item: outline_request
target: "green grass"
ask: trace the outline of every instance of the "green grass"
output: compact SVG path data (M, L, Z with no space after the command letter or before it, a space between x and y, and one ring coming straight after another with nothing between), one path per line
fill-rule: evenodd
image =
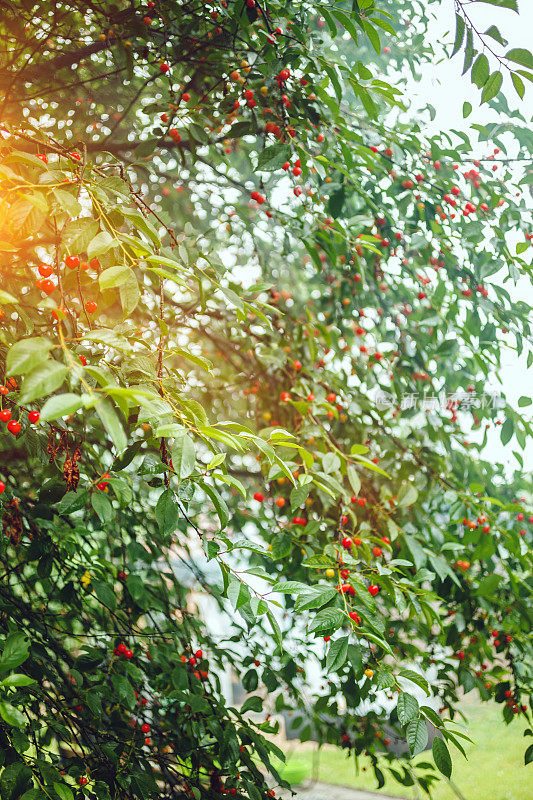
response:
M468 761L452 746L453 771L452 780L466 800L533 800L533 765L524 766L523 755L527 745L533 741L529 738L524 739L523 732L527 725L522 719L515 720L508 726L502 721L501 708L495 704L476 704L464 703L463 710L468 719L468 734L476 744L464 743ZM354 761L336 748L328 746L317 752L316 748L289 743L284 748L288 760L282 771L284 778L295 783L307 779L376 791L376 781L370 769L355 774ZM406 788L389 776L381 793L412 799L416 796L412 788ZM457 796L444 779L436 787L431 795L436 800L459 800ZM432 761L431 751L419 755L415 760ZM369 766L369 759L361 758L360 767Z

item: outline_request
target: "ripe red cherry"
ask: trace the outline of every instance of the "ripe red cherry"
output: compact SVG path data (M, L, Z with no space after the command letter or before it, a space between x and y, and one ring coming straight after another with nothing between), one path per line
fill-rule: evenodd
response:
M375 585L370 585L368 588L369 593L373 596L375 596L378 594L379 590L379 586Z
M85 356L84 355L80 355L79 358L80 361L83 366L86 366L87 362L87 360Z
M5 485L4 482L0 481L0 494L2 494L3 493L5 489Z
M38 272L43 278L47 278L51 275L53 271L53 267L47 264L43 263L41 263L38 268Z
M21 424L18 421L14 420L10 420L7 425L7 428L9 432L16 436L20 432L21 428Z
M194 654L196 658L200 660L201 659L203 658L203 653L201 649L199 649Z
M342 540L342 546L347 550L351 549L353 543L351 538L349 537L344 537Z
M359 546L362 544L362 540L358 537L354 538L353 542L355 546Z
M78 781L79 785L82 786L86 785L88 783L88 779L84 776L81 776Z
M523 513L518 513L516 519L521 522L522 521L524 520L525 516Z
M361 619L359 615L355 611L351 611L348 615L355 623L356 625L360 625L361 621Z
M340 520L342 525L346 525L348 521L348 517L346 515L342 515L341 520Z
M46 295L50 295L55 289L56 288L54 282L48 279L46 279L40 282L40 288Z
M188 102L191 98L190 94L188 92L184 92L182 96L182 99L186 102Z
M329 393L326 398L330 403L334 403L336 399L336 397L335 393Z
M141 727L141 731L146 734L150 732L150 725L146 723L144 723Z
M31 424L34 424L38 422L40 418L40 413L36 411L31 411L29 412L28 413L28 419Z
M94 301L89 301L85 303L85 309L87 313L91 315L95 313L97 309L97 303Z
M255 500L259 502L263 502L264 500L264 495L260 492L256 492L253 496Z
M6 386L2 385L0 387L0 395L4 396L8 394L9 390Z
M280 394L280 398L281 402L286 402L290 400L290 394L287 392L283 392Z
M169 63L164 62L160 64L159 69L162 74L164 74L168 72L170 68L168 64Z
M382 555L382 551L380 547L377 546L373 548L372 552L375 557L378 557Z
M127 651L127 647L124 643L120 643L117 647L117 651L119 654L123 654Z
M124 657L127 659L131 659L133 657L133 653L131 650L127 649L124 653Z
M80 265L80 260L78 256L74 256L70 255L65 257L65 266L70 269L72 270L77 269Z
M300 361L297 360L293 362L293 366L296 371L298 371L301 369L302 365Z
M8 409L2 409L0 412L0 421L3 422L7 422L10 420L12 415L10 410Z

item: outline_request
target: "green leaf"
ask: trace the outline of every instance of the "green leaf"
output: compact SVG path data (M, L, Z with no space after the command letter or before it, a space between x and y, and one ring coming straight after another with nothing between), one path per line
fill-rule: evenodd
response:
M356 497L359 493L361 488L361 482L358 474L355 468L351 465L347 467L347 476L351 487Z
M2 686L11 687L23 687L31 685L37 682L34 679L24 674L20 673L13 673L2 680L1 683Z
M67 393L56 395L49 398L45 403L41 411L41 421L49 421L57 419L64 416L69 416L81 408L83 402L80 396L72 393Z
M64 784L62 784L55 782L53 785L54 790L61 800L74 800L74 796L72 791L69 787Z
M9 635L5 642L0 660L0 670L7 671L15 668L21 665L28 658L29 652L29 644L26 635L20 632L16 632Z
M304 503L308 495L311 488L311 484L305 484L294 487L291 491L290 496L291 512L301 507Z
M273 171L281 168L286 161L290 159L291 155L291 150L289 145L283 144L274 144L261 151L258 158L256 169L260 171Z
M174 532L176 528L179 517L179 505L172 489L168 488L163 491L158 500L155 510L155 514L158 525L161 532L165 536Z
M5 701L0 701L0 715L7 724L14 727L22 728L27 725L27 720L19 710L9 703Z
M508 417L505 421L501 429L500 437L503 445L507 444L511 439L513 435L514 429L514 425L512 417Z
M418 492L416 488L411 485L407 484L401 486L398 495L398 506L403 507L412 505L416 501L418 496Z
M132 276L136 284L137 282L134 273L128 266L122 265L110 267L101 272L98 279L101 291L103 291L120 286L128 281Z
M452 761L446 744L443 739L436 735L433 740L432 749L435 764L440 772L448 778L451 778L452 768Z
M471 75L472 82L476 84L480 88L485 85L490 73L489 62L485 54L481 53L477 58L472 68Z
M6 362L6 374L13 375L13 374L22 375L28 372L43 361L47 359L50 351L55 347L51 341L43 337L36 337L28 339L23 339L15 343L8 352Z
M123 451L127 445L127 441L125 433L117 413L109 400L106 399L101 401L95 406L95 410L101 421L105 429L116 448L119 453Z
M112 682L116 690L119 700L130 709L134 708L136 703L135 692L130 682L126 676L118 674L112 678Z
M253 695L245 700L240 710L241 715L248 711L252 711L258 713L262 711L263 705L263 699L256 695Z
M114 611L117 605L117 602L114 590L110 585L102 581L94 581L92 585L96 596L100 602L112 611Z
M196 458L194 442L184 429L183 431L176 432L172 447L172 462L174 470L180 480L188 477L194 472Z
M340 609L332 608L326 608L319 611L312 622L309 626L308 631L319 635L330 633L342 626L345 620L345 616Z
M484 87L481 98L481 102L484 103L489 101L498 94L499 91L502 84L503 78L502 74L499 72L495 72L491 74Z
M520 98L523 99L525 92L525 87L524 83L518 74L511 72L511 78L515 89Z
M465 29L465 24L464 20L462 16L456 13L456 28L455 39L451 57L453 57L460 49L463 41Z
M410 720L418 717L419 713L419 704L415 697L405 692L401 692L398 698L397 711L400 723L405 726Z
M428 740L428 733L426 720L422 718L410 720L406 728L406 736L410 751L413 757L420 752L426 747Z
M229 521L230 517L230 513L227 505L225 501L215 488L203 482L202 487L214 504L217 515L219 518L221 529L225 528Z
M106 230L99 233L92 239L87 248L87 257L90 259L101 256L114 246L118 245L118 241L111 236Z
M62 364L53 360L49 360L36 366L28 373L23 381L20 398L20 402L25 404L44 397L52 393L62 385L68 372L67 368Z
M114 511L112 505L105 492L98 490L91 494L91 505L94 510L103 524L110 521L114 518Z
M82 208L79 202L73 194L63 189L55 188L53 192L57 200L64 211L72 217L77 217L81 212Z
M527 68L533 70L533 57L532 53L528 50L524 48L513 48L506 53L506 58Z
M346 661L348 649L349 637L345 636L331 642L326 657L326 672L334 672L341 668Z
M473 34L472 29L468 26L467 32L465 48L465 54L462 74L464 74L470 69L473 59L474 55L473 38Z

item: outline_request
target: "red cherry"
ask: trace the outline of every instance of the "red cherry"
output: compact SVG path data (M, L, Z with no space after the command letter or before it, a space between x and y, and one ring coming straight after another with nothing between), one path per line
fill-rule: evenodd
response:
M52 280L47 279L40 282L40 288L46 295L50 295L55 289L55 285Z
M78 781L79 785L82 786L86 785L88 783L88 779L84 776L81 776Z
M2 494L3 493L5 489L5 485L4 482L0 481L0 494Z
M123 654L127 651L127 647L124 643L120 643L117 647L117 651L119 654Z
M525 515L522 513L518 513L516 519L521 522L522 521L525 519Z
M8 394L9 390L6 386L0 385L0 395L4 396Z
M7 422L10 420L12 415L10 410L8 409L2 409L0 412L0 421L3 422Z
M97 303L94 301L89 301L85 303L85 309L89 315L91 315L95 313L97 309Z
M370 585L368 588L369 593L373 596L376 596L378 593L380 589L379 590L379 586L375 585Z
M256 492L253 496L256 501L260 502L260 503L264 501L264 495L260 492Z
M160 64L159 69L162 74L164 74L168 72L170 68L168 64L169 63L164 62Z
M20 432L21 428L21 424L17 421L12 419L8 422L7 427L8 431L11 433L16 436Z
M375 557L378 557L382 555L382 551L380 547L377 546L373 548L372 552Z
M146 734L150 732L150 725L146 723L144 723L141 727L141 731Z
M359 615L355 611L351 611L348 615L355 623L357 625L361 624L361 619Z
M351 549L353 543L351 538L349 537L344 537L342 540L342 546L347 550Z
M281 402L286 402L290 400L290 394L287 392L283 392L280 394L280 398Z
M38 268L38 272L43 278L47 278L51 275L53 271L53 267L47 264L43 263L41 263Z
M358 537L354 538L353 542L355 546L359 546L362 544L362 540Z
M31 424L34 424L38 422L40 418L40 413L36 411L31 411L29 412L28 413L28 419Z
M194 654L197 659L200 660L203 658L203 653L201 649L199 649Z
M336 399L336 397L335 393L329 393L326 398L330 403L334 403Z
M300 361L297 360L293 362L293 366L296 371L298 371L301 369L302 365Z
M87 362L87 360L85 356L84 355L80 355L79 358L80 361L83 366L86 366Z
M65 266L70 269L72 270L77 269L80 265L80 260L78 256L72 256L70 255L65 257Z
M127 659L131 659L133 656L133 652L129 649L127 649L124 653L124 657Z

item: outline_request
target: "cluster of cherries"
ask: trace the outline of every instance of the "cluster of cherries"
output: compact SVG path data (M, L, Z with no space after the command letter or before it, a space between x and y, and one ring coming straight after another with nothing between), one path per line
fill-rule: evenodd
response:
M10 409L6 408L2 408L0 411L0 422L7 423L7 429L12 435L17 436L21 430L22 427L20 421L12 418L12 413ZM18 385L15 379L10 379L7 386L5 385L0 385L0 396L5 396L9 393L10 389L16 389ZM29 423L33 425L39 422L40 417L40 413L36 411L29 411L27 414ZM5 489L4 484L1 484L0 493Z
M53 266L42 262L37 268L40 277L36 279L35 286L46 295L49 296L56 290L56 285L50 278L54 270ZM78 255L67 255L64 260L65 267L71 271L80 270L85 272L90 269L94 270L98 273L100 270L100 263L97 258L93 258L88 262L82 261ZM85 303L85 311L90 315L94 315L98 307L96 301L90 300ZM66 310L61 309L62 313Z

